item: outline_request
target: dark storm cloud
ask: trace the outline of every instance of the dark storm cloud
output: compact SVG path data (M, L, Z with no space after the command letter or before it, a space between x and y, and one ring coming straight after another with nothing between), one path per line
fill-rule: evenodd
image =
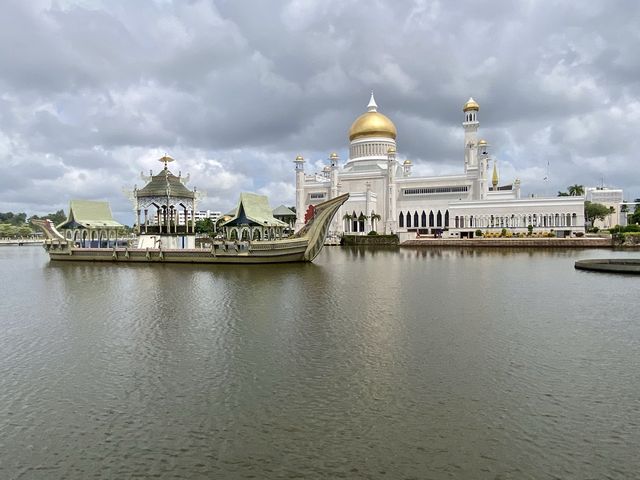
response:
M462 170L461 106L471 94L480 102L481 135L489 140L504 177L520 176L525 192L552 193L576 182L591 186L602 182L625 188L629 199L640 195L635 156L640 147L636 127L640 122L640 29L640 3L624 1L567 2L561 1L375 1L366 3L348 0L257 2L218 1L156 2L39 0L6 2L0 21L0 155L12 171L0 179L0 210L22 205L38 213L65 206L70 197L109 198L116 212L130 216L130 207L120 188L139 183L139 170L158 169L153 157L168 151L179 160L176 169L192 172L192 182L208 192L205 208L229 209L242 188L271 194L273 203L293 203L292 159L300 152L308 159L307 167L320 166L332 150L347 157L347 131L352 121L364 110L372 88L382 111L397 125L399 154L413 160L417 172L449 173ZM541 181L549 169L551 182Z

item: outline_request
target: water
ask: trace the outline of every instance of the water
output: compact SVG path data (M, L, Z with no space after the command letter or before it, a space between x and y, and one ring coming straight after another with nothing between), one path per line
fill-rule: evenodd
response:
M576 271L572 263L579 258L639 255L608 251L352 250L327 247L313 264L238 266L50 264L39 247L0 247L0 479L207 478L571 479L636 478L640 469L640 278Z

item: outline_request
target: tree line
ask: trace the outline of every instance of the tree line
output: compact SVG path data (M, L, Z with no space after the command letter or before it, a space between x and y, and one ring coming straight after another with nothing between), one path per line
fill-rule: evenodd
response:
M28 218L26 212L17 213L11 212L0 212L0 237L5 238L10 238L27 237L33 235L36 230L30 223L31 220L48 218L55 224L59 224L66 220L66 215L62 209L57 211L43 216L32 215Z

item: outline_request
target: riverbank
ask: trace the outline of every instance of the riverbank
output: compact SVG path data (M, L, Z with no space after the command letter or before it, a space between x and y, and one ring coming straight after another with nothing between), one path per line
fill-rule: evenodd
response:
M412 247L487 247L492 248L501 247L515 248L513 247L532 248L612 248L613 244L611 238L484 238L462 239L446 239L420 238L422 239L408 240L399 245L403 247L409 246Z

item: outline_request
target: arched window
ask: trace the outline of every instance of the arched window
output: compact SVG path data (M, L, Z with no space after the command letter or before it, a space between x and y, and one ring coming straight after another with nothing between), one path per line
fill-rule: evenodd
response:
M459 216L455 216L455 228L459 228Z
M426 227L427 225L427 219L426 212L423 210L421 217L421 227Z
M441 227L443 226L442 221L442 215L440 210L438 210L437 215L437 221L436 225L439 227Z
M419 225L419 216L417 210L414 214L414 220L413 224L416 229Z
M429 227L434 227L434 215L433 211L430 211L429 218Z
M448 228L449 226L449 214L448 209L445 213L444 222L444 227Z
M407 212L406 217L406 224L407 228L410 228L411 226L411 216L409 212Z
M404 216L402 212L400 212L399 217L399 227L403 228L404 226Z

